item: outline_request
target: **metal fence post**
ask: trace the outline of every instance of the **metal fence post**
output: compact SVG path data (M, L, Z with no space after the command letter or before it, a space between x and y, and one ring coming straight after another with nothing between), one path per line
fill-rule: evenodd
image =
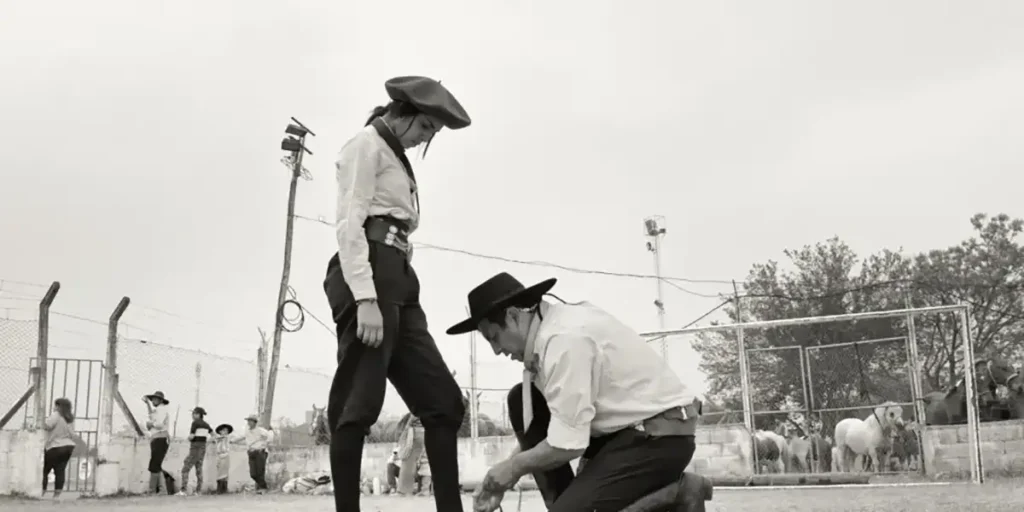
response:
M113 413L117 392L117 347L118 337L117 330L119 321L130 303L129 297L123 297L113 311L109 319L108 329L107 349L104 376L104 381L101 398L101 408L99 428L100 449L105 449L113 433Z
M907 330L907 345L908 357L910 364L909 370L911 378L911 386L912 400L914 404L915 420L920 426L926 424L926 414L923 399L922 377L920 371L920 363L916 335L915 315L911 313L906 316ZM911 302L908 294L905 298L905 305L907 309L911 309ZM924 470L924 465L922 464L920 469Z
M48 355L49 310L60 288L60 282L54 281L50 286L39 305L38 331L37 364L39 371L34 377L35 389L35 410L34 423L37 428L43 428L48 410L47 398L49 366Z
M970 329L970 308L961 301L961 308L959 312L960 320L960 334L963 345L964 363L964 378L966 397L968 449L969 464L973 483L980 484L984 482L984 471L980 448L980 444L978 408L978 396L975 389L975 383L974 352Z

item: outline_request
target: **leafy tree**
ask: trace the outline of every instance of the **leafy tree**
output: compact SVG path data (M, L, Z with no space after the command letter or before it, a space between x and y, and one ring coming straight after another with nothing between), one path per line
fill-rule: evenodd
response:
M775 260L753 265L743 285L744 293L738 304L729 304L725 309L732 322L768 320L898 309L910 304L915 307L963 302L971 304L971 333L977 355L994 354L1020 358L1024 339L1024 304L1018 292L1024 273L1024 250L1016 239L1024 229L1024 222L1001 215L989 217L979 214L970 219L976 234L958 245L907 257L901 251L884 250L862 259L838 237L796 250L785 250L785 267ZM751 397L755 410L801 410L813 405L814 409L872 405L884 400L911 401L906 349L901 342L841 344L907 336L907 325L901 317L744 331L744 342L749 351ZM960 320L948 314L917 316L915 322L920 369L927 385L938 389L956 380L961 362ZM701 368L709 377L709 399L724 410L742 410L736 331L723 331L698 335L693 347L702 355ZM801 351L793 347L806 348L807 363L801 363Z
M1002 214L992 217L978 213L970 221L975 233L971 238L945 249L928 251L914 257L914 280L917 285L913 300L915 306L958 304L962 301L971 306L971 336L977 356L994 355L1020 360L1024 338L1024 304L1020 292L1024 269L1024 249L1018 240L1024 229L1024 221ZM931 315L917 319L917 336L922 358L921 369L926 382L932 389L940 389L959 380L958 368L962 368L962 341L960 319L950 315Z

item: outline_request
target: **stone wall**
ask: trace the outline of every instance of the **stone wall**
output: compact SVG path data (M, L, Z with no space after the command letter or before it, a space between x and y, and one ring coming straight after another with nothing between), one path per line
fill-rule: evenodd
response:
M146 492L149 480L148 465L150 452L148 440L129 438L113 438L106 456L110 461L98 465L117 466L116 476L109 470L104 478L102 471L98 473L97 492L102 495L120 492L133 494ZM267 481L272 488L278 488L291 478L303 474L330 470L329 454L326 446L282 450L272 449L268 460ZM459 458L461 471L470 478L481 477L488 467L505 457L515 444L514 438L480 438L474 458L470 439L459 439ZM386 461L395 445L382 443L366 444L362 463L363 478L384 477ZM236 491L251 483L248 472L248 458L243 446L233 446L230 458L229 490ZM168 453L162 467L177 478L189 447L188 442L184 440L171 441ZM212 449L204 460L204 490L215 489L216 464ZM194 486L194 473L190 480L190 485Z
M694 471L709 476L723 477L728 476L749 476L752 472L752 465L751 461L752 451L751 436L743 425L722 425L698 428L696 436L697 447L690 468Z
M148 440L122 437L112 438L104 457L96 463L96 492L101 495L120 493L146 493L149 481L148 464L150 452ZM42 434L24 431L2 431L0 435L0 494L20 493L38 496L41 485ZM697 448L692 468L704 474L719 476L750 475L750 438L743 426L729 426L699 428L697 435ZM327 446L283 450L272 450L268 461L267 480L271 488L278 488L290 478L302 474L330 470ZM489 467L508 456L515 445L515 439L511 436L480 438L474 448L470 439L460 439L458 444L460 473L464 482L478 482ZM384 477L386 461L395 445L388 443L366 444L362 464L363 478ZM229 489L234 492L250 484L247 455L243 446L233 446L230 461ZM186 440L174 440L171 444L163 465L165 470L178 477L189 446ZM215 489L216 461L211 448L204 462L204 490ZM195 485L193 473L189 485Z
M14 494L35 497L41 496L42 484L42 457L45 437L42 431L10 430L2 430L0 434L0 495L7 495Z
M1024 421L1020 420L982 423L980 433L980 446L985 473L1018 475L1024 472ZM953 426L926 426L922 432L923 458L927 474L935 476L963 476L970 473L968 454L967 429L966 424Z

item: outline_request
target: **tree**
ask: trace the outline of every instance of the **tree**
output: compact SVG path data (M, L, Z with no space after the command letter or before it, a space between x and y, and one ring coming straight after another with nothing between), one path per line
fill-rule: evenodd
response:
M914 279L918 287L914 299L914 306L957 304L963 302L971 306L971 336L977 356L994 355L1016 359L1021 358L1024 338L1024 304L1020 292L1024 270L1024 247L1017 241L1024 229L1024 221L1001 214L991 217L978 213L970 219L975 235L957 245L920 254L914 260ZM957 381L962 363L962 341L960 319L949 315L921 318L917 341L924 347L921 366L925 381L934 389L940 389Z
M1024 336L1024 305L1018 292L1024 275L1024 249L1016 240L1024 228L1024 222L1000 215L991 218L980 214L970 219L976 235L957 245L908 257L898 250L884 250L863 259L837 237L799 250L785 250L786 269L775 261L754 265L745 281L739 311L734 303L725 308L732 322L766 320L900 309L908 303L916 307L964 302L971 304L971 335L979 356L985 353L1020 358ZM907 326L901 317L849 322L840 322L743 331L747 349L760 349L748 353L751 395L755 410L815 409L872 405L884 400L907 401L911 400L906 350L902 343L847 343L907 336ZM920 369L926 382L936 390L956 380L957 369L963 365L958 319L948 315L917 316L915 322ZM728 411L742 409L736 332L723 331L698 335L693 347L702 355L701 368L709 377L709 398ZM799 350L793 347L803 348L808 361L802 365Z

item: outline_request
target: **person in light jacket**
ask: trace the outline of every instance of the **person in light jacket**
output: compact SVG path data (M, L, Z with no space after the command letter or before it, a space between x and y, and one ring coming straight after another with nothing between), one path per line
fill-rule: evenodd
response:
M54 472L54 498L59 497L64 487L66 469L69 461L74 451L79 438L74 429L74 418L71 401L66 398L58 398L54 404L54 411L45 421L46 441L44 446L43 495L47 490L50 471Z

